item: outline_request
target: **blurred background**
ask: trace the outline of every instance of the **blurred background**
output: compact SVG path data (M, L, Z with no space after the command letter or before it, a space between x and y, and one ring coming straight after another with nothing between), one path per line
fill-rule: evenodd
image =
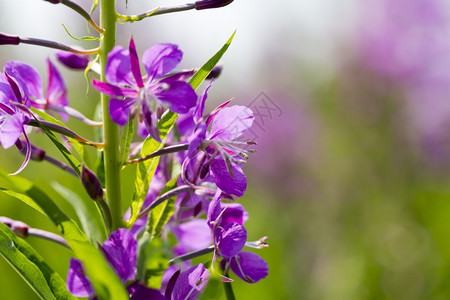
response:
M247 193L240 201L251 214L246 226L252 241L268 235L270 247L257 252L269 263L269 277L251 285L236 280L235 292L238 299L406 299L450 299L450 134L447 129L450 125L450 3L445 0L327 0L293 0L277 1L237 0L228 6L217 10L187 12L150 18L137 23L118 26L118 43L126 46L132 33L140 53L157 42L177 43L184 52L182 67L200 66L216 52L236 29L235 39L223 59L223 72L209 92L209 108L235 96L235 103L248 106L255 111L255 124L251 133L258 144L258 153L251 156L245 168L249 181ZM88 34L81 18L68 9L40 0L0 1L0 32L47 39L88 48L95 45L72 40L65 32L61 23L76 37ZM87 97L84 75L58 65L69 86L69 98L74 107L92 117L98 97L92 89ZM53 50L24 45L19 47L5 46L0 47L0 66L9 60L17 59L34 65L46 80L45 56L56 62ZM0 214L52 231L56 230L45 218L15 199L0 194ZM0 258L0 292L3 299L36 299L35 295L4 260ZM82 192L80 183L49 165L31 162L22 175L47 187L55 181ZM30 242L65 278L70 252L47 243L29 238ZM180 1L148 1L128 0L128 10L122 0L118 0L118 12L134 14ZM1 168L13 173L24 159L15 149L1 150ZM44 135L35 135L32 140L38 145L49 145ZM73 214L63 198L53 195L69 214ZM77 0L79 4L89 9L91 0ZM92 137L91 129L82 127L81 134ZM72 120L69 126L80 128L79 123ZM132 191L124 189L125 197L130 198ZM57 156L57 151L48 146L49 152Z

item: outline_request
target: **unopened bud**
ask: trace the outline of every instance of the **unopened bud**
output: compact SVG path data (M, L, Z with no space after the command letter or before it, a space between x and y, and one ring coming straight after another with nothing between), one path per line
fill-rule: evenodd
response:
M88 65L90 61L90 59L88 55L82 55L69 52L65 51L57 51L56 54L58 60L63 64L69 68L74 69L85 69Z
M53 4L59 4L60 2L60 0L45 0L43 1L49 2Z
M12 223L10 228L18 237L22 238L26 238L28 235L29 226L26 224L20 221L16 221Z
M91 199L95 201L99 201L103 199L104 193L100 182L98 178L94 172L93 172L84 165L82 166L81 175L81 181L86 191Z
M33 145L31 147L31 156L30 158L35 161L42 161L45 157L46 153L45 150L44 150Z
M4 33L0 33L0 45L19 45L20 43L20 37L18 36L9 35Z
M29 226L26 223L8 218L6 217L0 217L0 222L4 224L10 228L17 236L22 238L26 238L28 235Z
M221 64L220 65L216 65L211 71L206 78L208 80L214 79L218 78L222 71L223 67Z
M234 1L232 0L203 0L199 1L196 1L195 4L195 9L198 10L206 9L217 8L225 6Z

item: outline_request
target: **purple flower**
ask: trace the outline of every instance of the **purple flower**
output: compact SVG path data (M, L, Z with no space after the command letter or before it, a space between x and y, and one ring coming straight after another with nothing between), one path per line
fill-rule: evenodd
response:
M42 80L36 69L29 65L19 61L10 61L5 64L5 69L6 73L15 79L22 90L23 91L25 103L30 103L30 105L38 109L52 109L52 108L68 106L69 102L67 96L67 90L63 79L59 72L50 60L47 58L48 76L48 83L46 91L44 96L42 85ZM59 112L65 121L67 119L67 114Z
M24 129L24 125L31 119L26 105L17 84L9 75L0 72L0 142L3 148L7 149L14 145L21 151L25 145L26 149L25 159L20 168L12 174L17 174L23 170L27 164L31 156L31 147L27 136ZM22 143L18 138L23 134L26 142Z
M209 279L210 275L209 271L202 264L192 267L189 269L180 273L174 286L173 291L171 297L172 300L177 300L182 299L187 300L196 299L199 293L203 290L207 283Z
M133 107L140 106L140 116L147 130L154 139L160 140L159 133L156 124L164 109L162 104L167 104L173 112L182 114L188 112L191 107L195 106L197 99L195 92L189 84L181 80L178 74L168 75L178 64L182 58L182 53L175 44L158 44L146 50L143 55L142 60L147 75L144 79L141 74L136 48L133 39L130 38L129 51L120 46L115 46L108 55L108 61L106 67L106 83L94 80L92 85L99 91L112 97L109 108L112 120L120 125L125 125L128 120L130 113L134 114Z
M219 190L214 197L209 206L207 217L207 221L213 233L214 242L216 253L217 254L224 257L232 257L238 254L243 248L247 240L247 232L242 223L235 222L235 220L239 222L245 220L237 215L239 217L234 219L233 214L237 214L233 209L224 219L223 217L229 207L222 204L220 190Z
M255 283L264 278L268 275L268 267L266 262L258 255L254 253L250 252L241 252L235 256L231 258L226 259L221 263L228 265L235 274L240 278L245 281L249 283Z
M159 290L149 288L141 284L137 281L136 281L132 283L127 287L127 290L130 295L130 300L141 300L145 299L152 300L167 300L167 299L164 295L163 296Z
M114 269L121 280L124 283L135 278L136 266L137 242L132 233L126 229L119 229L116 231L111 233L111 235L103 244L101 248L108 261ZM69 270L67 280L67 288L74 296L83 297L92 296L94 291L87 278L86 278L81 264L78 260L72 259Z

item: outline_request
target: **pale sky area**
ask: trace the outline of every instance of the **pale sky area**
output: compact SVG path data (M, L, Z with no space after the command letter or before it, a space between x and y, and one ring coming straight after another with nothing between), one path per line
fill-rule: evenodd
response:
M223 80L225 85L253 86L258 90L258 81L270 82L270 69L276 71L300 62L308 68L317 69L324 77L333 67L342 39L348 36L355 15L354 0L292 0L278 1L256 0L236 0L227 7L211 10L182 12L150 18L133 24L118 25L118 42L126 46L132 33L140 53L153 44L160 42L177 43L184 52L183 67L200 66L221 47L236 28L237 33L231 46L223 59L224 67ZM63 23L74 36L80 37L88 34L85 26L82 18L68 8L42 1L30 0L22 0L10 1L2 0L0 6L0 31L23 36L55 40L63 43L80 45L88 48L95 45L73 40L64 32ZM7 60L18 59L31 63L43 71L45 64L42 58L52 54L53 50L25 45L20 47L4 46L1 50L0 62L2 66ZM184 3L179 1L152 1L128 0L128 11L121 1L117 1L118 12L125 14L137 14L161 6ZM88 10L90 6L91 0L75 0Z

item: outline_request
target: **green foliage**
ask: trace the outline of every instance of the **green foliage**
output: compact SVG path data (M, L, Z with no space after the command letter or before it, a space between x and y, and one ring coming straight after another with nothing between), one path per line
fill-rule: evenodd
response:
M26 242L15 235L7 226L0 222L0 253L5 260L13 267L37 294L41 299L76 299L67 291L65 282L50 266L46 264L42 257Z
M231 36L218 52L205 63L188 81L194 89L197 89L200 85L206 78L212 70L218 63L230 45L234 37L235 33L234 31Z
M81 231L76 223L65 214L60 209L45 192L33 183L19 176L6 177L9 182L14 185L15 189L20 193L24 194L31 198L46 214L49 218L57 227L73 251L76 258L81 260L84 266L99 299L128 299L127 295L122 284L117 276L98 249L93 245L89 241L85 234Z
M78 175L80 175L80 167L81 165L79 161L75 158L58 138L35 117L35 120L39 126L49 138L52 142L66 159ZM49 115L32 108L33 112L45 120L52 123L59 125L62 123Z
M134 134L134 129L133 122L129 120L125 126L122 133L120 147L121 151L120 158L120 165L122 166L127 162L129 153L130 151L130 145L132 141Z
M100 212L94 201L81 197L76 193L57 182L52 182L52 187L68 202L69 202L74 209L77 215L84 232L87 236L91 243L100 243L104 241L107 237L107 231Z

